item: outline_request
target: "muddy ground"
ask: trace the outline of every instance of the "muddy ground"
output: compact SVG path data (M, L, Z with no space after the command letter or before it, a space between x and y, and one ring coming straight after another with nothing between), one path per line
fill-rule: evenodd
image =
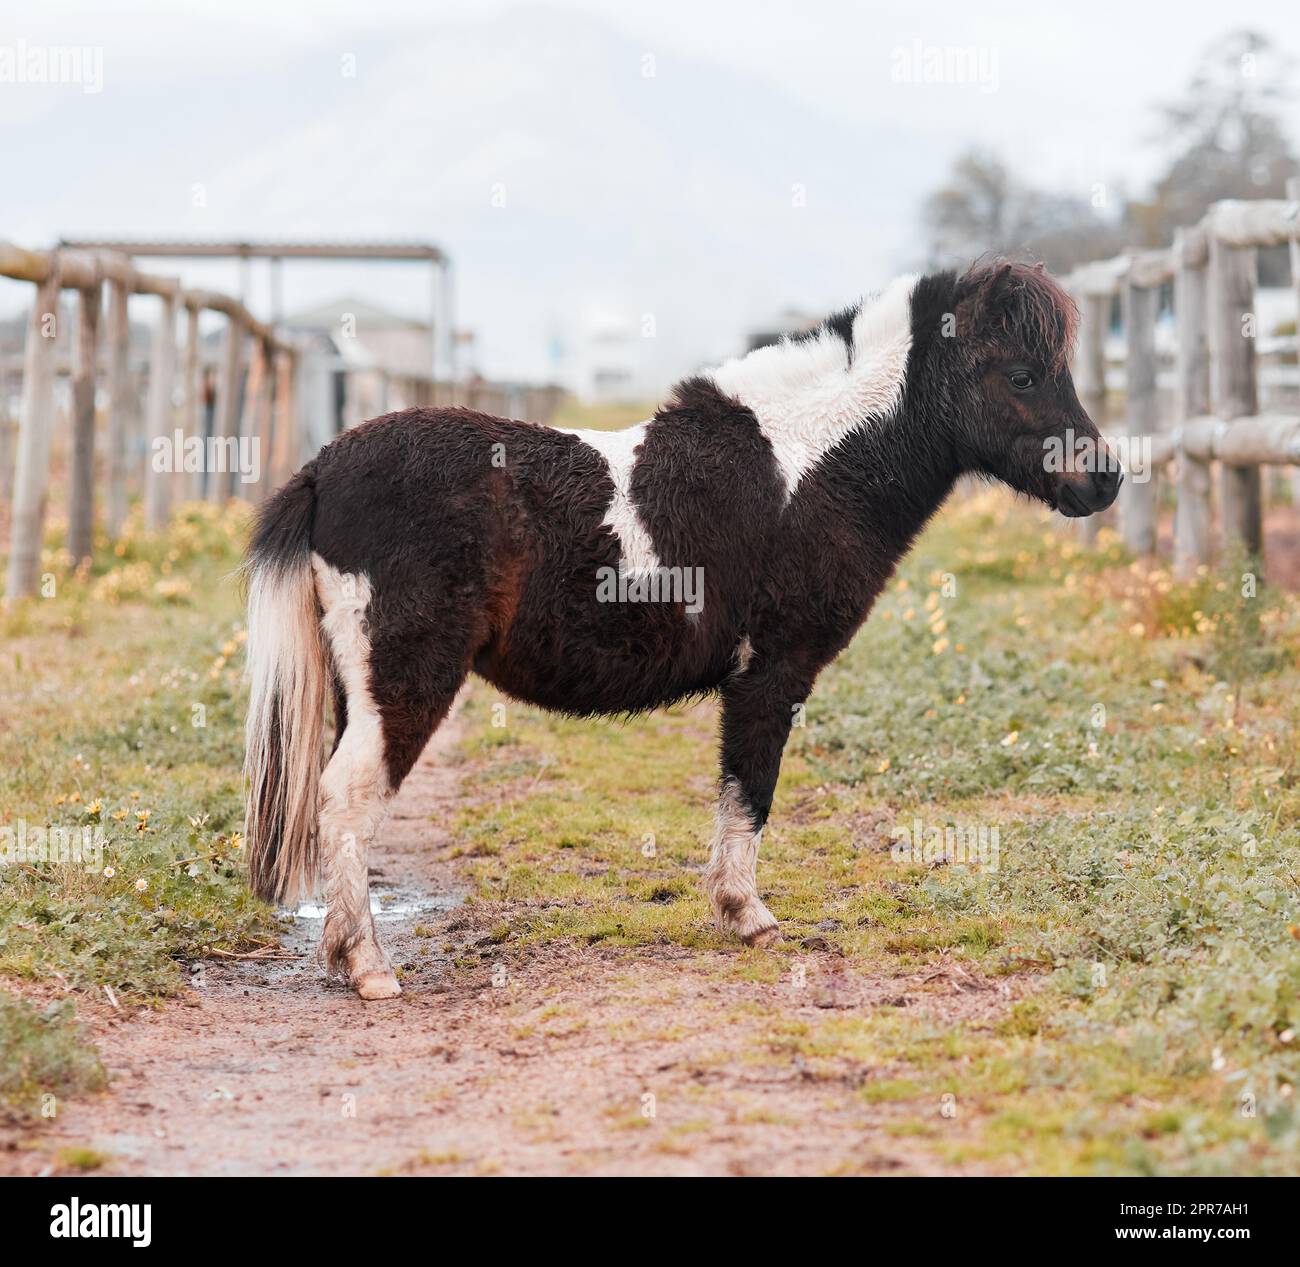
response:
M555 944L504 951L492 941L488 910L461 904L464 892L444 826L472 769L442 759L460 735L455 718L444 726L401 791L372 863L372 891L383 942L402 969L404 994L392 1002L364 1003L324 976L312 953L321 919L307 906L286 931L284 959L203 963L187 996L156 1009L121 1013L106 1005L80 1008L111 1076L109 1092L64 1106L37 1137L11 1136L0 1156L0 1173L59 1173L68 1149L89 1147L105 1155L105 1173L184 1175L439 1173L508 1174L738 1174L941 1173L950 1170L898 1128L918 1113L940 1115L940 1105L869 1103L860 1088L890 1071L846 1066L819 1071L769 1038L773 1024L827 1008L868 1016L876 1009L909 1006L935 1011L955 1023L980 1022L1008 1007L1009 988L957 973L871 977L845 974L830 955L801 956L809 978L802 987L739 978L722 954L674 947L635 950Z

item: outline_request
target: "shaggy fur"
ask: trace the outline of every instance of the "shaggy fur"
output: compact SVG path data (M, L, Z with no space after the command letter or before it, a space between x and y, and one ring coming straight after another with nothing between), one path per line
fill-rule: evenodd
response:
M996 478L1069 514L1085 514L1114 500L1118 474L1052 473L1044 462L1044 443L1069 431L1102 445L1074 392L1067 365L1076 316L1065 294L1040 270L992 261L967 272L904 279L810 333L679 383L653 418L627 434L571 433L458 409L415 409L373 420L340 436L265 504L251 547L250 651L257 687L249 717L249 828L255 890L277 899L320 863L339 906L328 936L330 958L370 998L396 993L364 903L365 851L396 791L471 670L508 696L572 715L628 714L708 691L721 696L721 800L706 884L718 923L754 945L776 936L776 924L759 897L754 865L790 726L822 668L848 643L913 540L964 471ZM601 601L601 576L645 577L654 570L697 570L704 601L693 613L678 595L649 601ZM340 737L321 781L319 826L303 808L322 756L316 715L326 683L313 658L327 653ZM309 620L303 587L312 576L320 617Z

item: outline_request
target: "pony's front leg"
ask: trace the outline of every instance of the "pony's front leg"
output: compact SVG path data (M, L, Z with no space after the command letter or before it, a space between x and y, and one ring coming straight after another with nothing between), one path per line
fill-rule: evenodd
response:
M710 859L705 875L706 889L718 926L752 946L767 946L779 938L778 923L759 897L756 873L759 844L770 810L782 754L797 707L805 700L809 687L786 673L758 668L736 672L723 687L721 785Z

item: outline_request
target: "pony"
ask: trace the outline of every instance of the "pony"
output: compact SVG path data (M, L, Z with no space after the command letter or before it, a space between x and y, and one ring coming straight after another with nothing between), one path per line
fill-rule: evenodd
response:
M1070 299L1040 266L987 259L964 271L905 276L815 328L678 382L650 420L622 431L571 431L454 408L413 408L373 419L338 436L263 503L247 550L249 705L246 733L246 826L252 891L268 901L288 902L323 880L327 910L321 941L323 963L369 1001L401 992L370 915L367 857L390 802L472 671L508 697L574 716L631 715L695 695L721 697L720 784L704 885L717 926L753 947L771 944L779 930L757 887L757 858L788 733L820 672L849 642L914 539L964 473L996 480L1069 516L1085 516L1112 503L1123 475L1077 398L1068 364L1078 316ZM332 752L323 751L329 698L335 715ZM1053 463L1049 451L1096 457Z

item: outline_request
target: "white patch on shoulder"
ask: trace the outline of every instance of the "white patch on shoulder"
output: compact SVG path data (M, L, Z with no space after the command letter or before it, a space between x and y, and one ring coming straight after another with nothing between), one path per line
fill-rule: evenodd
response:
M888 417L901 402L911 341L911 296L918 277L908 274L898 278L877 296L865 301L853 324L854 354L850 365L844 341L825 330L817 338L798 342L784 341L732 360L712 372L711 377L720 389L752 410L771 445L790 497L805 473L855 428Z
M652 572L660 566L650 535L638 515L630 493L631 476L636 460L636 450L645 438L648 423L644 422L619 431L558 429L576 437L599 452L605 460L615 490L603 521L619 539L623 566L628 575Z

